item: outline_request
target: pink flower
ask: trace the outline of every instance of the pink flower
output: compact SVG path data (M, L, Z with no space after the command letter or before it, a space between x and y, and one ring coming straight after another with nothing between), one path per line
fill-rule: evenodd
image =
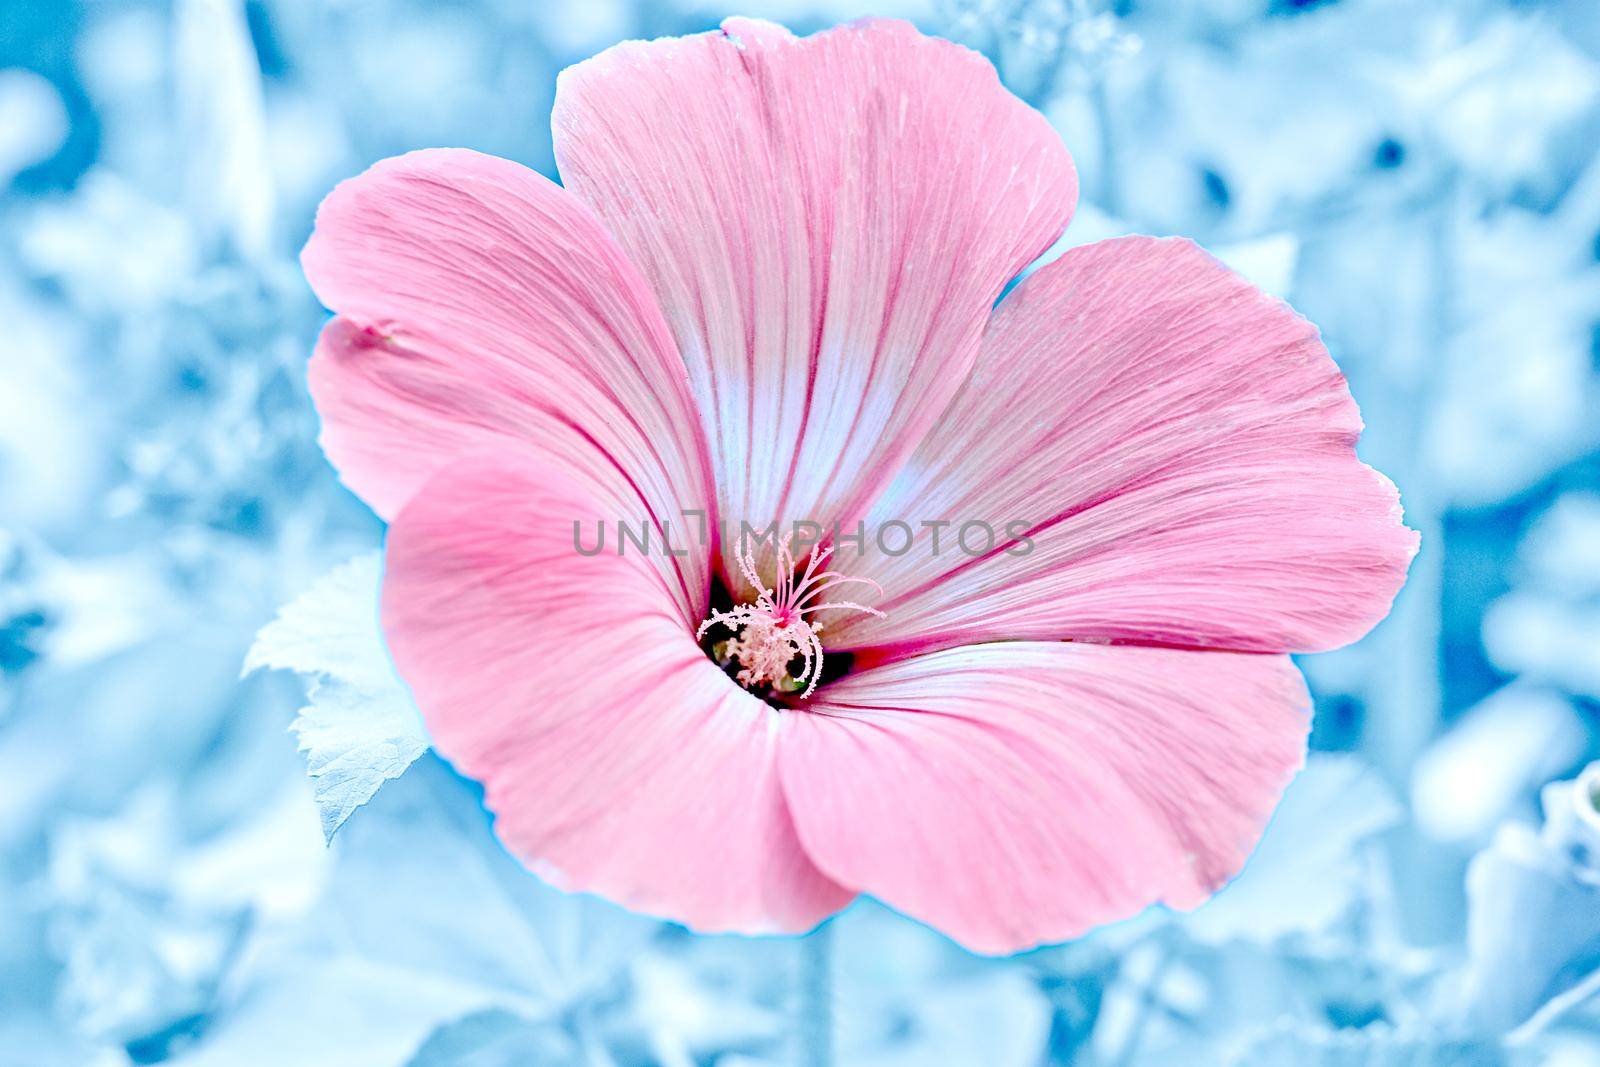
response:
M1044 119L1005 92L981 57L895 22L861 22L799 40L772 24L730 19L721 33L617 46L560 76L553 120L563 188L514 163L461 150L423 151L383 162L329 195L302 259L311 284L335 312L309 371L327 453L348 484L390 522L383 609L386 639L440 752L483 786L503 842L548 880L711 931L802 931L867 892L982 953L1068 938L1159 901L1190 908L1237 871L1303 756L1310 700L1288 655L1354 641L1385 614L1416 548L1392 485L1354 457L1360 416L1313 326L1185 241L1130 236L1066 252L994 306L1005 285L1059 237L1077 196L1072 161ZM828 601L850 580L845 606L820 611L804 577L778 565L771 545L743 560L739 537L699 543L696 512L731 523L806 520L837 530ZM905 521L919 540L900 556L844 543L863 518L868 532ZM599 524L624 525L685 552L590 550ZM952 549L961 523L988 523L1001 538L970 553ZM921 522L951 521L937 554Z

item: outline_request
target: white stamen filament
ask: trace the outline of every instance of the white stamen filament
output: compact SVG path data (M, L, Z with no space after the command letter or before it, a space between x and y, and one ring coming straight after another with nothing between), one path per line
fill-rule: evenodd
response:
M813 545L806 568L797 581L790 534L776 542L776 588L767 587L759 577L754 554L743 541L735 560L746 581L758 592L753 602L714 612L697 628L697 640L718 623L737 633L722 647L728 661L741 664L735 679L747 688L806 684L801 698L810 697L820 678L824 654L820 623L807 621L805 616L827 610L848 610L884 617L882 611L851 601L815 602L821 595L844 584L856 583L872 585L881 595L882 589L871 579L851 577L835 570L817 570L834 550ZM790 678L788 666L797 655L804 662L799 677Z

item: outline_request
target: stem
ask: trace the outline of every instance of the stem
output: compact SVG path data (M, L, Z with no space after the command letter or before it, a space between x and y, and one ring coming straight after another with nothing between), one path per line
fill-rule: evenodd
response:
M1126 1067L1136 1061L1141 1044L1153 1014L1157 1010L1159 998L1159 987L1173 961L1175 954L1171 944L1161 944L1158 949L1159 954L1140 992L1136 1015L1129 1028L1118 1053L1112 1061L1115 1067Z
M1103 71L1094 71L1088 97L1096 119L1099 174L1099 205L1108 215L1116 216L1121 209L1119 192L1120 184L1118 170L1117 146L1112 120L1110 102Z
M807 1067L833 1067L835 1062L833 1033L832 984L832 923L826 922L800 940L799 995L797 1026L802 1066Z
M1527 1044L1568 1013L1600 994L1600 970L1567 990L1553 997L1534 1013L1530 1018L1506 1035L1505 1042L1513 1047Z

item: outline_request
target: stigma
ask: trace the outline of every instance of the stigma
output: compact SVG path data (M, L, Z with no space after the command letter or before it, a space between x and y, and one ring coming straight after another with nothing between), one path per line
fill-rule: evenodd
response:
M883 617L882 611L853 601L824 599L832 590L847 584L867 584L882 592L876 582L823 568L834 549L812 546L804 571L798 571L790 535L775 538L775 581L770 587L760 577L755 555L743 537L734 561L756 596L752 601L712 612L696 630L697 641L716 625L733 632L731 637L712 646L712 656L728 670L737 665L735 680L746 689L762 693L797 694L803 699L814 693L822 672L824 649L821 637L823 626L815 617L826 610L845 610Z

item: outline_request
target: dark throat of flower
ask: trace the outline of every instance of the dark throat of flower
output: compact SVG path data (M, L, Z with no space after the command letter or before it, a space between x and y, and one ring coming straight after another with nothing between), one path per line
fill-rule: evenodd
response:
M767 569L774 573L771 583L765 581L756 551L767 541L759 538L754 547L743 541L735 559L745 588L742 600L721 580L713 583L710 613L695 633L707 653L738 684L775 707L799 710L819 687L846 674L854 658L849 652L825 651L820 613L836 609L882 616L882 612L869 606L831 596L841 585L864 584L882 592L875 582L824 568L833 548L811 547L804 569L797 566L792 549L792 534L774 541Z

